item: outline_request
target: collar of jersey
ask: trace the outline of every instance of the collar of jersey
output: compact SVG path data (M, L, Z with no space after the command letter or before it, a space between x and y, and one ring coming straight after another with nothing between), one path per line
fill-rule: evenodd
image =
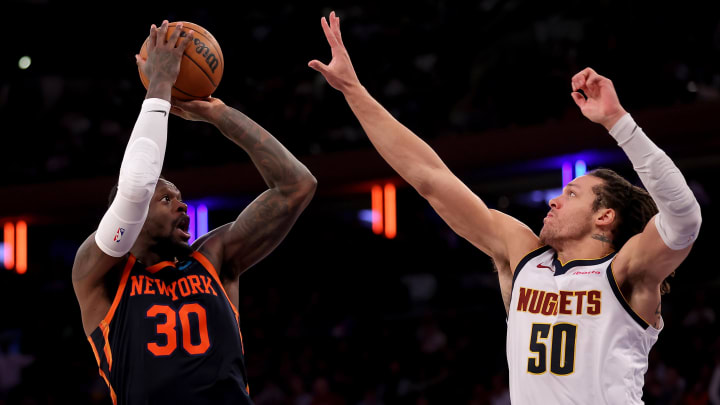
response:
M564 274L573 267L578 266L587 266L599 264L605 262L613 257L617 253L614 251L600 258L592 259L574 259L567 262L563 265L557 258L557 252L554 253L553 258L553 266L555 269L554 275L556 276Z
M147 267L146 268L147 271L154 274L155 273L167 267L171 267L176 268L176 263L171 261L162 261Z

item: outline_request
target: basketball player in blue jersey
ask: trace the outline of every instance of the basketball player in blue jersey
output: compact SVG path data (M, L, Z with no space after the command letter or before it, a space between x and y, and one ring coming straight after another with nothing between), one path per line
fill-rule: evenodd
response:
M575 179L549 204L550 208L539 236L518 220L490 208L454 175L431 148L384 109L359 82L341 37L339 18L332 12L329 22L323 17L321 24L332 51L332 59L328 66L314 59L308 65L322 74L331 86L341 92L372 143L384 159L427 200L452 229L492 258L497 269L508 320L506 349L510 374L511 401L517 404L640 404L649 352L663 326L660 308L664 281L688 255L701 225L700 208L682 175L669 157L652 142L621 106L611 81L588 68L572 77L572 97L587 118L604 126L626 153L647 190L635 187L611 170L598 170Z
M283 239L314 194L316 180L303 164L266 131L243 114L214 99L171 103L171 89L177 77L183 52L191 41L192 34L179 39L180 27L166 40L168 25L167 20L158 28L152 25L148 44L148 60L137 59L138 65L149 79L148 90L123 158L116 195L96 231L79 247L72 272L73 285L80 306L83 326L114 404L251 404L244 363L244 356L237 309L239 276L273 250ZM213 124L228 138L248 153L270 188L244 209L234 222L221 226L189 245L187 208L177 187L160 176L166 145L169 112L189 120L199 120Z

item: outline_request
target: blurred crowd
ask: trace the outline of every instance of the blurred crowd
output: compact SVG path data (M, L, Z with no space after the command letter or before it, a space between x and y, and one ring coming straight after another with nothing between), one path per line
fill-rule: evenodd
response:
M487 257L451 232L422 200L407 189L398 195L403 202L397 239L389 240L373 234L362 222L334 216L323 201L311 207L278 250L241 277L239 307L251 396L260 405L509 404L505 349L505 314L493 265ZM44 263L37 260L27 274L19 276L7 271L0 272L0 305L3 309L3 322L0 328L0 404L110 404L107 387L101 378L82 327L69 276L73 253L83 236L80 232L53 239L48 238L37 248L50 252ZM700 238L693 252L671 281L672 292L663 298L664 329L651 353L644 398L647 404L717 404L720 393L720 325L717 318L720 307L716 298L720 280L707 264L712 262L712 237ZM545 208L527 209L510 204L508 211L535 227ZM705 221L716 221L718 217L708 213ZM216 213L215 221L223 222L222 213Z
M280 248L241 278L239 308L251 394L257 405L341 405L508 404L504 310L491 260L452 233L416 194L400 190L399 237L390 241L374 235L353 211L332 215L333 200L314 201ZM409 3L372 1L362 6L336 6L343 23L343 38L362 82L396 117L427 140L450 135L481 135L486 129L539 124L578 115L570 96L570 76L588 65L614 80L623 103L629 111L720 100L720 2L690 2L665 6L647 2L604 1L592 3L479 0L467 2L423 1ZM370 147L343 98L306 65L310 59L329 60L330 55L318 21L332 4L265 4L240 12L168 10L148 4L144 16L131 7L120 7L114 20L125 22L120 29L103 27L103 36L89 36L87 24L65 24L63 36L83 45L84 55L68 54L66 46L52 46L53 21L72 21L63 2L51 1L15 1L16 17L9 24L21 30L32 16L37 34L9 44L6 55L22 55L25 45L34 58L29 69L22 71L4 59L0 79L0 115L4 156L0 161L0 186L115 175L144 93L133 60L149 25L165 19L193 21L211 30L223 48L227 69L216 95L262 124L299 157ZM83 330L69 277L74 251L97 224L45 225L31 228L32 266L24 276L0 269L0 404L111 404ZM720 224L710 202L718 199L715 173L698 180L709 194L703 203L704 229L693 252L671 281L672 292L662 300L666 328L651 353L644 398L647 404L720 405L720 325L718 321L720 280L716 274L712 224ZM171 122L165 169L222 165L248 159L207 124ZM515 206L511 196L502 207L536 229L547 208ZM211 228L224 222L219 213L211 219Z
M452 134L477 134L486 129L537 124L578 115L569 95L571 76L589 65L614 80L623 104L631 111L690 102L720 100L720 5L713 3L669 7L607 0L598 5L566 1L550 3L486 0L456 3L426 0L413 2L371 2L362 6L337 5L336 11L343 21L343 37L362 83L402 122L426 139ZM9 44L8 55L32 54L34 62L27 70L18 70L16 59L6 58L0 78L0 117L4 126L4 148L18 153L0 162L1 185L115 174L123 153L108 153L123 150L144 94L133 59L146 35L147 27L164 19L193 21L211 30L223 48L226 63L225 74L215 95L265 126L298 156L369 147L367 142L341 95L306 65L310 59L330 60L330 53L318 21L332 7L323 3L281 4L271 3L237 13L208 10L167 10L165 5L143 4L146 14L140 15L131 7L118 9L116 19L124 21L123 27L100 36L88 35L82 23L64 25L64 36L82 37L86 47L97 52L70 58L65 47L50 47L45 38L52 33L52 22L71 11L58 1L15 3L19 15L34 19L37 35ZM217 165L244 159L209 125L182 123L172 118L166 168ZM112 51L101 48L108 41L113 43ZM11 22L22 29L23 17Z

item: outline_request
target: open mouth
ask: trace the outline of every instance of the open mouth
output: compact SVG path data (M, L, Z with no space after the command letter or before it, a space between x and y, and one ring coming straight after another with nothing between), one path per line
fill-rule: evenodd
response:
M181 218L176 227L181 235L182 239L189 240L191 236L189 233L189 217L185 216Z

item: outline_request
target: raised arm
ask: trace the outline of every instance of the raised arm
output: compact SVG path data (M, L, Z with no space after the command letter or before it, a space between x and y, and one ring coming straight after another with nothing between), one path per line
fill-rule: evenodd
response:
M591 120L604 126L626 153L647 190L657 205L659 213L651 219L643 231L629 240L617 254L613 268L619 282L626 280L630 283L635 295L633 308L647 314L644 319L649 322L659 305L660 285L680 264L687 256L698 234L701 223L700 207L683 176L670 158L649 139L620 104L612 82L588 67L572 78L573 98L585 116ZM583 90L585 98L577 90Z
M96 232L89 236L78 249L72 271L73 286L80 305L84 328L88 334L95 328L108 310L112 299L105 289L105 277L112 268L124 261L135 242L145 221L153 192L162 168L167 136L167 126L171 89L178 75L183 52L192 40L192 32L185 38L179 40L180 25L166 41L168 22L164 21L160 28L152 24L148 44L148 61L136 57L137 63L149 79L148 91L126 149L120 170L117 196L102 219Z
M211 260L217 269L222 268L224 279L236 279L240 274L274 250L285 237L301 213L310 201L316 188L316 180L309 170L288 151L280 142L264 129L240 111L227 106L217 98L184 102L174 100L171 112L186 119L205 121L213 124L221 131L223 135L247 152L269 188L243 210L234 222L219 228L194 243L195 247Z
M321 73L332 87L342 92L347 102L374 146L383 158L413 187L432 205L435 210L454 231L491 257L499 264L514 264L512 258L521 256L539 245L538 237L526 226L513 218L487 207L484 202L454 175L429 145L398 121L381 105L375 100L361 84L357 77L341 37L339 18L332 11L329 24L323 16L321 23L332 52L332 61L326 65L317 60L309 61L309 66Z

